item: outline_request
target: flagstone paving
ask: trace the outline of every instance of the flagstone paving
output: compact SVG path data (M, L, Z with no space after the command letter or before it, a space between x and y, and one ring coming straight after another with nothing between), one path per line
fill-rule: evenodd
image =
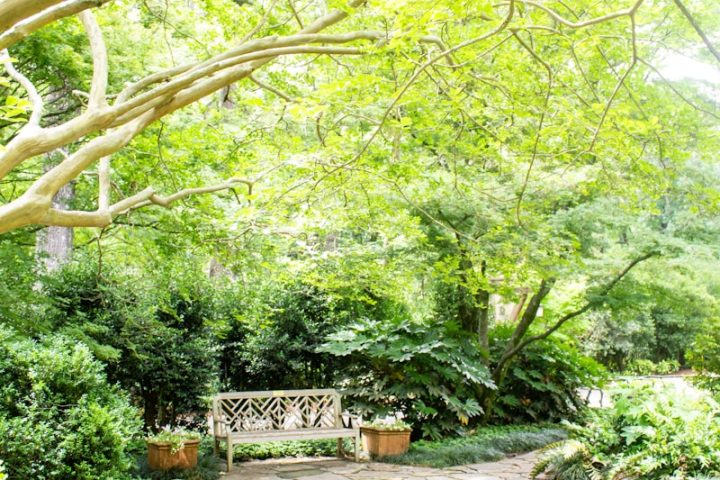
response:
M224 476L223 480L285 480L289 479L310 480L527 480L537 457L535 453L531 452L495 462L460 466L442 469L402 466L373 462L356 463L339 459L320 459L314 458L247 462L236 465L231 473Z

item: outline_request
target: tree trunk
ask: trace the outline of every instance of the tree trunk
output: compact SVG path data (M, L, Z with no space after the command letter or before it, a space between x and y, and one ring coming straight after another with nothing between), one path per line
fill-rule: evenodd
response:
M73 251L74 229L70 227L49 226L49 227L39 230L36 235L36 260L40 271L46 273L55 271L69 261ZM70 182L61 188L53 198L52 203L52 207L60 210L68 210L75 195L74 183ZM44 169L46 171L50 170L56 163L49 159Z
M489 314L490 292L480 288L476 294L476 303L478 310L478 332L479 342L482 349L489 354ZM481 266L481 273L484 279L486 278L486 272L487 264L483 259Z
M501 389L509 365L511 361L519 352L514 350L520 343L532 324L535 320L542 301L548 294L554 285L556 279L551 279L547 280L543 279L536 293L531 297L523 314L504 350L503 354L497 363L492 373L492 378L493 382L496 386L495 390L485 389L482 405L484 410L483 423L487 423L491 419L492 412L498 393Z
M489 306L490 292L482 289L477 292L476 297L478 324L478 337L481 348L487 352L489 351Z

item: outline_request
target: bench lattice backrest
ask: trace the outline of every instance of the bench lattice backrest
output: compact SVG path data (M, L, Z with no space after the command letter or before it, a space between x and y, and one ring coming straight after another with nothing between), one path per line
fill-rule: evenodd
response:
M213 415L216 421L214 427L219 430L217 434L224 436L230 433L312 429L342 427L340 397L334 389L325 390L309 390L225 393L217 396L213 402Z

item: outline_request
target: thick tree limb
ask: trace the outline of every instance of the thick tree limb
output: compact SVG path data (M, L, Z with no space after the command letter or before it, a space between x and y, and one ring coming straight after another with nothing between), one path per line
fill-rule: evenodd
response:
M250 194L254 185L263 175L253 180L238 178L232 178L219 184L193 188L184 189L168 196L159 196L154 189L149 187L138 193L114 204L104 211L97 211L93 212L50 209L45 216L43 223L51 225L74 227L80 226L101 228L110 225L115 217L146 206L155 205L170 208L174 202L188 197L231 189L240 184L246 185Z
M93 61L93 74L90 91L88 109L97 109L108 105L105 98L108 84L108 60L107 53L102 34L93 14L88 10L81 12L79 16L87 33L89 39Z
M184 89L192 87L194 83L221 71L230 69L239 64L262 60L255 68L278 56L285 55L309 53L332 54L362 54L360 49L338 47L310 46L303 44L310 43L343 43L361 39L376 39L381 35L377 32L356 32L349 34L330 35L314 34L301 34L278 39L262 39L256 42L248 42L246 47L236 49L217 56L191 67L172 69L183 72L179 76L149 91L128 99L120 104L116 101L113 106L90 109L83 114L61 125L45 129L42 135L25 136L20 134L12 140L0 156L0 179L23 161L34 156L51 151L88 134L99 131L111 126L115 127L133 120L147 111L165 103ZM120 93L119 99L128 98L128 92L137 89L137 84ZM152 74L153 81L161 81L165 75Z
M110 205L111 175L111 160L110 156L105 156L100 159L98 167L98 183L99 187L98 202L98 209L102 211L108 209Z
M334 11L309 25L298 34L279 38L272 37L248 42L236 48L205 61L152 75L126 88L112 106L105 105L106 71L102 39L91 17L85 16L86 27L96 59L93 86L90 93L91 105L86 112L60 126L44 129L34 135L21 133L14 138L0 157L0 179L23 160L59 146L63 146L91 133L114 127L111 131L93 139L37 180L17 199L0 207L0 233L34 223L65 226L105 226L120 212L152 203L167 206L178 199L190 195L217 191L243 181L234 178L220 185L182 190L168 197L159 196L150 188L110 206L109 195L109 155L123 147L152 122L251 74L256 69L278 56L307 53L330 54L361 54L362 50L355 48L307 45L312 43L337 44L362 39L378 39L382 35L377 32L356 32L345 34L325 35L316 32L339 21L349 15L344 11ZM52 208L50 201L54 193L65 184L75 178L101 157L99 207L95 212L58 211ZM352 7L362 4L362 0L354 0Z
M0 50L7 48L13 45L39 29L59 19L68 17L88 9L101 6L111 0L69 0L47 9L40 12L15 24L10 28L0 34Z
M3 0L0 4L0 31L4 31L21 21L35 14L62 2L62 0Z

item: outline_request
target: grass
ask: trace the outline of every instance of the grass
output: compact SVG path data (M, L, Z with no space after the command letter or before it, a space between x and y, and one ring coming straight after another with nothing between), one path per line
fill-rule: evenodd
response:
M567 432L556 426L531 425L527 426L498 426L481 428L466 436L451 438L435 441L420 441L412 443L410 449L406 454L378 459L384 462L397 464L443 468L461 465L499 460L505 458L508 454L528 452L567 438Z

